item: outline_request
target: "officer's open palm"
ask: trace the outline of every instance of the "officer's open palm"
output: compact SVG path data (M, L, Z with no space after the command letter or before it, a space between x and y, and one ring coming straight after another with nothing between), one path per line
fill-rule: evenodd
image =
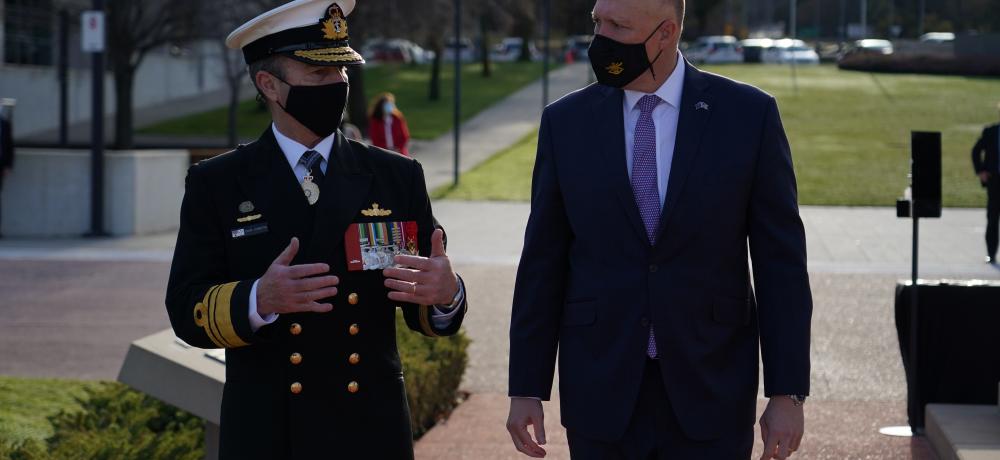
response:
M385 269L383 273L386 278L384 285L392 291L388 295L389 299L400 302L406 302L421 305L450 305L459 291L458 279L451 266L450 261L446 254L443 240L444 232L440 228L435 230L431 237L431 252L430 257L403 255L396 256L394 262L399 266Z
M335 296L338 291L339 278L335 276L319 276L330 272L329 265L320 263L299 265L290 265L299 249L299 240L293 237L290 244L273 262L258 283L257 292L257 310L262 317L272 313L329 312L333 307L328 303L319 303L318 301Z
M517 450L530 457L539 458L545 457L546 451L540 446L546 444L544 425L544 413L541 401L533 398L511 398L509 417L506 426L514 444ZM533 440L528 431L528 425L532 425L535 436Z

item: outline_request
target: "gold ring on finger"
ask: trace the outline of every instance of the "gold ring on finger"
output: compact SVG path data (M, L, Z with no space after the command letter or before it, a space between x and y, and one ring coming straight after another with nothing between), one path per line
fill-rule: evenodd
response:
M415 295L416 293L417 285L418 284L414 283L410 286L412 287L411 292L411 293Z

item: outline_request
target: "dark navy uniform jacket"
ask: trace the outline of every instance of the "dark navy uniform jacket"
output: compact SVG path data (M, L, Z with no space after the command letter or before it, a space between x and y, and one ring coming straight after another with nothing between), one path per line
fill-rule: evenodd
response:
M432 214L421 166L412 159L350 140L338 132L330 156L318 204L309 206L299 183L269 128L257 142L191 167L188 174L179 233L165 302L173 328L179 338L196 347L226 349L226 382L221 412L221 457L229 459L412 458L412 440L402 371L396 346L395 315L400 308L409 328L432 337L457 333L467 307L464 303L446 330L435 328L430 307L390 302L381 271L347 272L344 237L350 223L417 221L420 254L430 254L430 235L438 225ZM292 264L327 263L341 282L330 313L282 314L277 321L252 332L248 317L248 300L253 282L261 277L294 236L300 239L300 250ZM376 208L382 212L361 212Z
M558 349L562 423L586 438L615 442L626 432L642 379L650 324L655 331L664 386L683 432L691 438L708 440L752 430L758 389L758 359L762 351L765 395L809 395L811 296L807 272L804 229L798 213L796 186L790 152L774 99L756 88L703 72L687 64L671 173L656 245L650 245L631 189L626 164L622 90L595 84L566 96L548 107L543 114L533 182L531 211L516 283L512 314L509 395L549 399ZM748 251L753 260L753 286Z

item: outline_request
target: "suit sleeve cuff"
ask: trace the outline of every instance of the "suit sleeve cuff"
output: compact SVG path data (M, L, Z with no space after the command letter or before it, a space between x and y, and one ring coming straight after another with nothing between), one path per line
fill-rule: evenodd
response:
M464 283L459 277L459 291L454 302L450 305L436 305L432 307L431 316L432 321L436 329L447 329L451 324L453 319L460 310L460 306L465 302L465 292Z

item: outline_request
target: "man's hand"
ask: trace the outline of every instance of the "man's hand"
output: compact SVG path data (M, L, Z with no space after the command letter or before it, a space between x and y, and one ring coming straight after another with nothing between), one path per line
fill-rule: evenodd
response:
M517 450L530 457L539 458L545 457L546 451L540 446L546 444L544 425L544 413L541 401L530 398L516 398L511 398L509 416L506 425L508 431ZM535 433L535 439L533 440L527 429L527 425L532 425Z
M383 273L386 278L384 285L392 291L388 294L388 298L394 301L412 303L420 305L450 305L459 290L458 279L453 271L445 251L443 241L444 231L437 228L432 235L431 240L432 250L429 258L405 255L399 255L394 258L394 262L401 267L386 268Z
M987 183L991 177L991 173L988 171L981 171L977 174L983 184Z
M331 311L333 307L328 303L321 304L316 301L335 296L338 291L336 287L339 283L339 278L335 276L315 276L330 272L329 266L325 264L290 265L299 249L299 240L293 237L290 244L273 262L258 283L257 290L257 310L259 315L264 317L272 313L284 313L313 312L322 313Z
M796 407L789 396L774 396L770 400L760 420L761 434L764 445L764 450L760 460L778 459L783 460L790 457L794 452L798 450L804 433L804 414L802 405Z

